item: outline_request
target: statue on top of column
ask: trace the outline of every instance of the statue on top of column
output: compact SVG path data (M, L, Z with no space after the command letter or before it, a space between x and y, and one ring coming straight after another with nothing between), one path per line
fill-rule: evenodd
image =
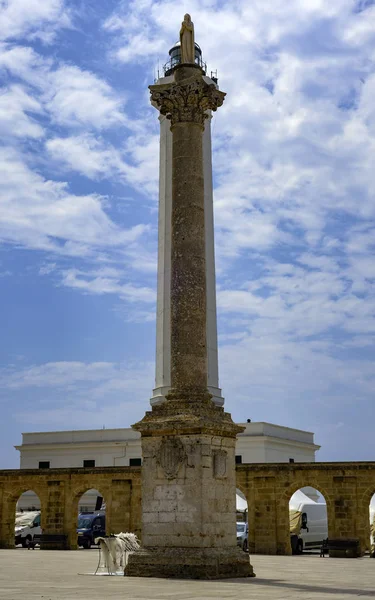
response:
M181 60L181 63L195 63L195 54L194 31L194 25L189 14L185 14L184 19L181 26L180 33Z

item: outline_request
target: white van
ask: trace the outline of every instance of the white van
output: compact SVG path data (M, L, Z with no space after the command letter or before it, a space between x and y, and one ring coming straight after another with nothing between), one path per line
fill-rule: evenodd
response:
M315 502L309 498L299 490L292 496L289 507L290 515L292 553L297 554L302 553L303 550L314 549L318 549L322 546L323 540L328 539L328 529L327 508L325 503L319 503Z
M42 533L41 524L41 515L40 511L27 511L29 512L16 513L15 528L15 545L22 544L23 547L27 547L34 539L34 535L39 535Z

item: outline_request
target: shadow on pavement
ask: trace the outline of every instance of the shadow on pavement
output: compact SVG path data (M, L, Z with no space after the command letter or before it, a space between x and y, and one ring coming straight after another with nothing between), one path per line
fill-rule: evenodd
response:
M222 583L238 582L269 587L277 587L286 589L297 590L304 592L317 593L317 594L354 595L362 597L375 597L375 591L364 590L353 588L339 589L332 587L327 587L304 584L289 583L281 580L273 579L259 579L257 576L256 578L229 580L222 580Z

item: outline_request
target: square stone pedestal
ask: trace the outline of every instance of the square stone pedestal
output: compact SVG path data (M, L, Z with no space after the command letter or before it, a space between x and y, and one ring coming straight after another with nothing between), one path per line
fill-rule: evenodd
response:
M212 401L203 399L200 404L167 402L163 405L154 407L136 427L142 434L142 550L130 555L126 573L130 576L171 577L207 579L254 576L248 554L237 547L236 526L235 444L237 431L241 430L221 408L214 405Z

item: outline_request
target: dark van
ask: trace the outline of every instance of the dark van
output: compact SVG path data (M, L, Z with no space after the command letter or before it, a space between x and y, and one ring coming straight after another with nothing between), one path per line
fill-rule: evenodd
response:
M77 529L78 539L78 546L81 546L87 549L91 547L97 537L104 536L106 535L105 528L105 514L101 513L80 513L78 519L78 525Z

